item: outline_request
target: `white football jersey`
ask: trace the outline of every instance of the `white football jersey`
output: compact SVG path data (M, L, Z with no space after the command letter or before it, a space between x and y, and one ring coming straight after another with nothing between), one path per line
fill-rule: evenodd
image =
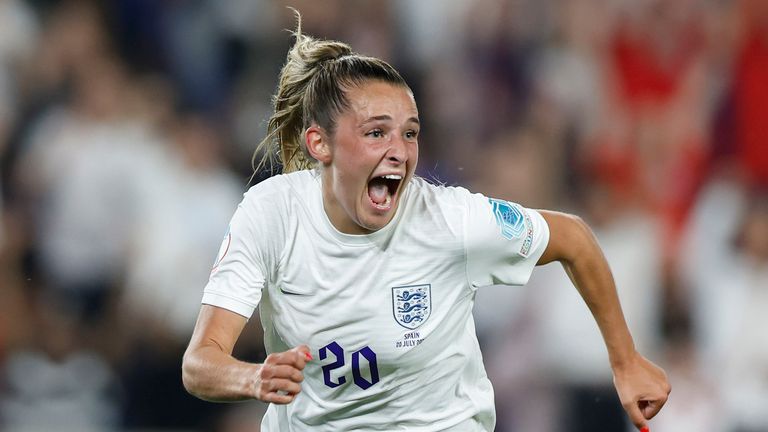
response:
M494 430L495 418L493 389L484 368L471 313L477 288L495 284L524 285L548 243L549 229L539 213L512 203L472 194L463 188L436 186L416 177L407 186L392 222L370 235L347 235L336 230L324 212L318 171L301 171L269 178L250 189L236 211L201 301L250 317L258 305L268 353L284 351L301 344L309 345L314 360L307 364L301 392L290 405L270 405L262 425L265 431L487 431Z

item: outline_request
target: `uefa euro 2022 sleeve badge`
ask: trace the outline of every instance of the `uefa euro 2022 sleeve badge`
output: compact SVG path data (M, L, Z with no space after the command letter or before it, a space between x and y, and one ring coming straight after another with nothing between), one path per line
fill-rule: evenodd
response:
M403 327L411 330L415 329L425 322L430 316L432 307L431 300L431 284L422 284L424 285L401 286L392 288L392 298L393 314L397 323Z
M526 258L529 254L533 239L533 224L527 211L518 205L507 201L489 198L497 225L501 228L501 235L508 240L519 239L525 235L519 254Z

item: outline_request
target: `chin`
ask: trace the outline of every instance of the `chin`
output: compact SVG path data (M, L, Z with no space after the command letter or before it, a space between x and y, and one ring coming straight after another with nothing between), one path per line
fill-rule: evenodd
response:
M357 217L355 223L359 226L361 230L369 233L377 231L383 228L393 219L398 207L398 203L396 202L392 203L391 207L385 210L377 209L369 201L361 203L362 205L357 210ZM367 200L367 194L365 198Z
M394 207L386 213L390 213L391 214L375 215L366 215L366 217L360 219L359 224L362 229L369 232L374 232L379 230L385 227L392 219L394 214L395 209Z
M372 218L368 218L367 220L361 221L360 225L361 229L365 231L366 233L370 233L375 232L381 229L387 225L388 221L372 220Z

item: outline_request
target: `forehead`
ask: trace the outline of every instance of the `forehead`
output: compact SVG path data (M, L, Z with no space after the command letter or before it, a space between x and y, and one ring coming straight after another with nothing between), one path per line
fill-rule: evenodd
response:
M388 116L397 121L402 121L419 115L413 95L408 88L401 86L379 81L369 81L349 89L346 92L349 108L344 114L349 116L356 120L364 120L372 117L383 116Z

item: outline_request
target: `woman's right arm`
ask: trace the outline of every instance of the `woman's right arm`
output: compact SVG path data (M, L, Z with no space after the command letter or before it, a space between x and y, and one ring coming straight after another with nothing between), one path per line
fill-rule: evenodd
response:
M186 390L199 398L210 401L236 401L250 399L257 399L268 403L285 404L290 403L301 390L300 384L303 379L303 369L311 357L308 346L302 345L285 352L270 354L263 364L250 363L237 360L232 356L233 348L247 321L243 316L222 308L203 304L191 340L183 358L182 369L182 378Z

